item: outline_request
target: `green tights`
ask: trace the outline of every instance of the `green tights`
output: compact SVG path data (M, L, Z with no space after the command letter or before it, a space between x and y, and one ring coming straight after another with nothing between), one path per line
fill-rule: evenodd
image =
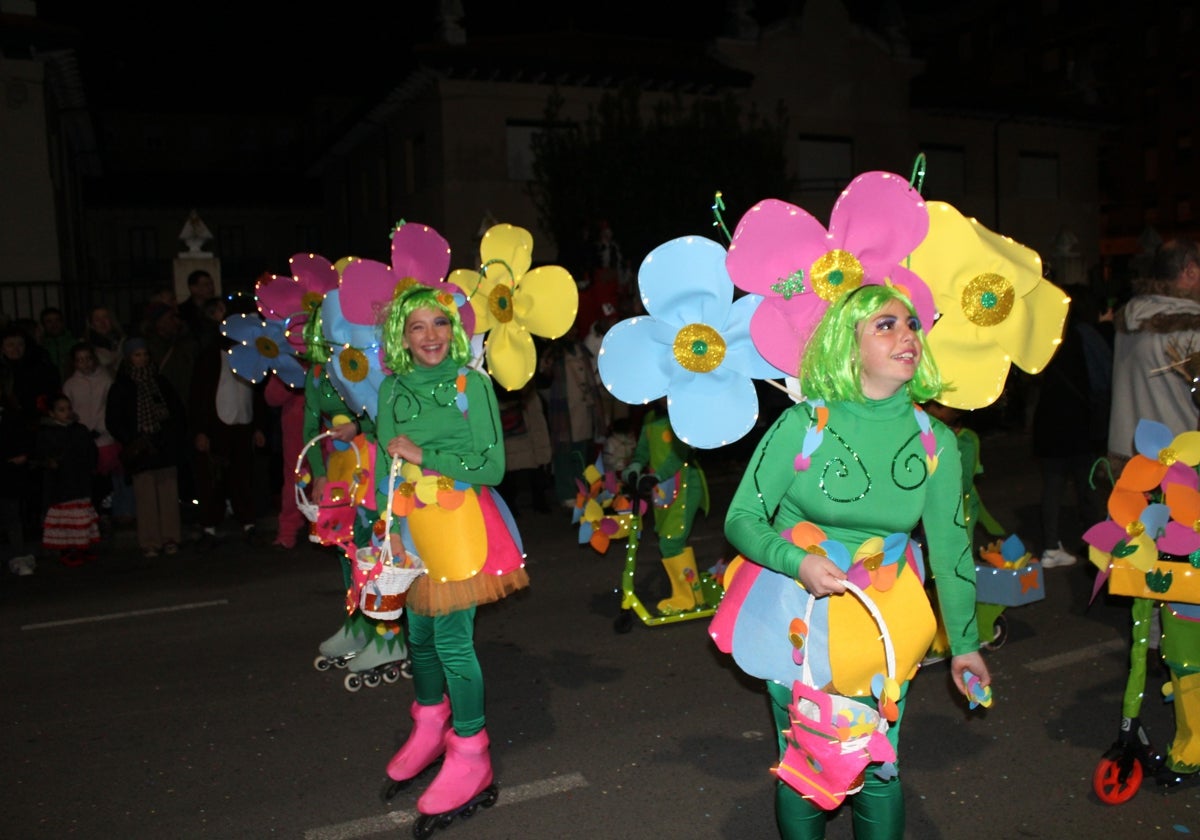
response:
M453 728L460 737L470 737L485 727L483 676L474 646L474 623L476 608L472 607L445 615L433 617L408 612L408 642L413 671L415 701L423 705L437 705L447 695L450 700Z

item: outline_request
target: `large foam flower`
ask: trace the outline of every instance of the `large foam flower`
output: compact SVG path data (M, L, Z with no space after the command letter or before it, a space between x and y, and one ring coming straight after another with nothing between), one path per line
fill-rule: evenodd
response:
M620 400L637 406L667 395L670 423L679 438L694 447L715 448L738 440L752 428L758 416L758 398L752 379L782 378L783 372L769 363L756 348L750 336L750 319L763 298L750 293L734 301L734 286L726 270L726 251L720 244L697 235L670 240L651 251L640 266L638 279L642 302L648 315L622 320L605 334L598 360L599 373L606 388Z
M485 356L488 371L506 390L520 390L532 377L537 363L533 335L553 339L562 336L573 324L578 307L578 291L569 271L557 265L542 266L531 271L533 239L528 230L508 224L500 224L490 228L483 237L480 246L480 267L476 269L458 269L451 273L448 281L468 291L475 316L474 333L486 333Z
M775 198L756 203L738 222L725 263L735 286L763 298L750 326L755 347L773 366L795 376L801 353L822 315L833 301L864 284L890 284L904 288L926 330L933 326L936 314L933 297L925 281L901 264L926 235L929 223L924 201L905 179L891 172L864 172L844 189L832 208L828 230L807 211Z
M1136 452L1126 464L1115 484L1114 493L1121 490L1148 492L1158 487L1166 488L1170 484L1177 484L1196 489L1198 485L1198 477L1195 468L1200 462L1200 431L1188 431L1174 437L1169 428L1163 423L1142 418L1135 427L1134 442Z
M379 387L390 372L383 366L380 324L383 313L398 287L417 283L450 292L455 299L465 329L470 330L475 322L464 290L445 281L450 259L449 243L430 226L414 223L403 223L392 231L391 265L372 260L352 259L343 268L338 289L327 293L322 310L322 332L330 345L331 359L327 368L331 381L350 406L356 410L365 410L372 418L376 415Z
M338 269L322 256L310 253L298 253L289 258L290 276L270 275L256 283L255 294L257 308L264 319L284 324L289 346L294 353L304 353L303 326L321 303L326 293L338 287L339 277Z
M235 342L227 351L230 358L230 367L235 374L252 383L258 383L264 380L269 373L274 373L291 388L303 388L305 371L298 359L288 349L283 322L276 320L264 320L256 314L235 314L225 319L220 326L221 334Z
M1033 375L1044 369L1060 343L1070 298L1062 290L1042 278L1042 262L1036 252L961 215L955 208L942 202L928 202L930 233L912 254L910 268L929 281L940 316L935 329L928 332L928 346L950 388L938 399L949 406L969 410L991 405L1002 393L1011 364Z

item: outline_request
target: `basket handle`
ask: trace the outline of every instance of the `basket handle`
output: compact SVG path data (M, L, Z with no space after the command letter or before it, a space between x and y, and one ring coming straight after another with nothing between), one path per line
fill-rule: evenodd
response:
M874 620L881 633L880 637L884 645L887 674L889 678L895 679L895 657L894 648L886 622L874 601L860 587L848 580L843 580L846 590L854 594L868 611ZM810 658L806 649L802 664L802 680L807 685L812 685ZM809 598L805 609L804 620L806 626L811 634L812 611L817 598L808 592Z
M328 430L320 433L307 442L298 455L294 471L297 486L299 486L299 480L308 451L324 439L334 436L334 430ZM356 465L350 488L351 497L357 494L360 474L362 470L362 453L352 438L349 444L355 455Z
M380 553L381 562L387 562L393 559L391 547L391 532L392 512L395 489L403 462L402 458L393 458L390 465L386 503L384 514L384 520L385 528Z

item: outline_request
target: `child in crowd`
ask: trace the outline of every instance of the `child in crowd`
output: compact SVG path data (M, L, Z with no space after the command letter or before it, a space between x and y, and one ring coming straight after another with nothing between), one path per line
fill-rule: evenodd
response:
M38 431L35 454L43 475L43 500L46 508L42 538L43 548L52 552L57 551L64 565L75 566L94 559L93 546L99 542L98 516L91 499L92 479L97 465L98 453L92 434L75 416L70 398L60 394L52 399L49 412Z

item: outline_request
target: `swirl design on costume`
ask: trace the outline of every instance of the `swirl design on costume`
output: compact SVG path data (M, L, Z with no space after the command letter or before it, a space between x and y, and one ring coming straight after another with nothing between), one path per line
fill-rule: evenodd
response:
M872 485L872 479L857 454L835 430L826 427L826 433L832 437L845 455L839 454L829 458L822 469L819 485L821 491L830 501L838 503L848 503L860 500L869 493Z
M919 433L911 436L902 443L892 460L891 476L895 486L908 492L921 486L927 479L929 475L928 462L923 448L919 449L913 448L919 437Z

